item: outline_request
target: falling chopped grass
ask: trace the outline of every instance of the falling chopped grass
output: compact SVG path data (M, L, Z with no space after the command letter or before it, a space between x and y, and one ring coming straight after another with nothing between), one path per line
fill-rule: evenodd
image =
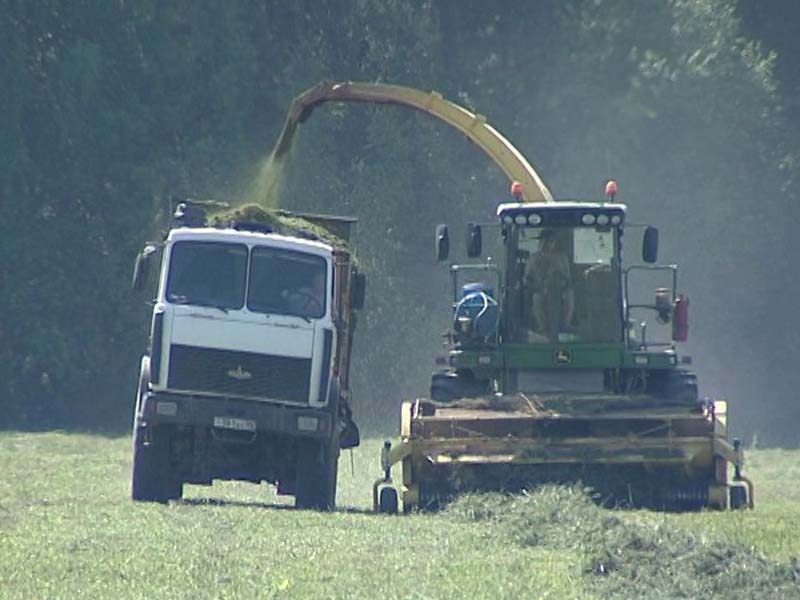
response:
M641 519L641 513L609 510L596 506L587 491L576 487L547 486L533 492L514 496L499 494L477 494L461 497L444 510L444 514L456 521L490 522L497 534L523 546L558 548L580 553L584 558L584 573L591 579L599 594L620 598L708 598L717 596L729 598L781 598L800 597L800 570L796 557L785 563L769 560L754 549L728 540L686 530L665 519Z
M285 154L278 158L271 154L261 162L257 175L248 188L244 198L245 204L253 204L265 209L277 209L280 205L280 192L284 176Z

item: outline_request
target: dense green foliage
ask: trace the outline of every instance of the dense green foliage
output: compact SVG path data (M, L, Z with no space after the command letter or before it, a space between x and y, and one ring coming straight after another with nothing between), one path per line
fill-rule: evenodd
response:
M549 488L513 498L496 495L466 496L439 514L418 513L399 517L370 514L370 486L377 473L380 440L370 439L354 452L352 474L347 453L340 458L339 510L332 513L293 510L268 487L245 483L215 483L213 487L186 486L186 499L166 506L129 501L130 438L80 434L0 432L0 597L5 598L485 598L798 598L797 538L800 533L799 451L752 451L749 472L758 488L756 511L675 514L601 509L573 489Z
M617 177L635 220L662 228L662 259L683 264L682 287L693 299L692 353L704 393L730 398L737 431L774 442L796 443L794 391L800 384L792 359L798 350L793 302L800 289L793 277L800 115L795 99L800 77L790 57L798 51L798 9L746 0L472 2L376 0L285 2L90 2L0 0L0 133L2 226L1 425L8 427L93 426L124 428L129 423L139 355L145 347L148 299L128 292L131 263L142 242L156 234L174 197L244 198L250 196L292 97L323 78L392 82L435 90L488 116L532 161L557 197L597 198L607 177ZM424 392L448 313L447 277L431 260L431 232L435 223L448 221L458 232L465 221L487 219L508 188L502 174L460 136L422 115L387 107L334 105L320 109L301 128L282 172L278 201L283 207L360 216L359 255L370 277L368 303L355 345L356 416L384 432L394 430L399 400Z

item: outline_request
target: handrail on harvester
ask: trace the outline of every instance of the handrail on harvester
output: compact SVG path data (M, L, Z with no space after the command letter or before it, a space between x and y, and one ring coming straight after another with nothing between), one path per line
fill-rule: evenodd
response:
M456 129L481 148L510 178L523 183L523 199L528 202L552 202L553 198L550 192L527 159L498 131L487 123L484 116L473 113L446 99L437 91L427 92L399 85L356 82L334 82L325 80L297 96L291 104L284 127L273 151L273 156L278 157L288 151L293 136L299 124L307 119L315 107L326 102L347 101L392 104L414 108L439 119Z

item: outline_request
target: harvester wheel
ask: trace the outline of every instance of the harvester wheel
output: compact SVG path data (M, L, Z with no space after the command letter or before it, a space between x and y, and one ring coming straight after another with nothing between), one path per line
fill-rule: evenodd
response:
M696 405L698 398L698 386L696 374L689 370L678 368L650 372L648 383L648 392L658 397L685 405Z
M730 507L733 511L749 507L748 506L747 495L747 491L745 487L740 485L735 485L730 487L729 491L730 497Z
M477 379L471 371L462 371L458 372L440 372L432 374L431 383L431 398L436 401L441 402L446 402L467 397L471 397L484 395L488 393L489 385L486 380Z
M397 514L399 504L397 491L394 487L386 486L380 490L379 499L379 512L385 514Z

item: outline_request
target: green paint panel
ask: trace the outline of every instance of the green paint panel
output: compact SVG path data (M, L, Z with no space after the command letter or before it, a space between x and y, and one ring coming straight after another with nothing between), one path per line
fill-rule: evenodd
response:
M622 344L596 344L561 343L557 344L508 344L504 345L506 368L616 368L622 365L624 350Z
M483 351L474 349L468 350L459 350L451 352L451 364L455 369L468 368L476 371L483 370L490 371L494 369L501 369L503 365L503 354L497 350Z
M627 368L654 369L663 369L674 368L677 364L677 355L673 352L661 351L659 352L626 352L624 355L623 366Z
M627 352L621 344L587 344L571 343L549 344L516 344L510 343L503 346L503 351L471 349L451 352L451 365L458 369L465 368L488 373L496 369L507 368L620 368L668 369L676 366L678 357L672 352Z

